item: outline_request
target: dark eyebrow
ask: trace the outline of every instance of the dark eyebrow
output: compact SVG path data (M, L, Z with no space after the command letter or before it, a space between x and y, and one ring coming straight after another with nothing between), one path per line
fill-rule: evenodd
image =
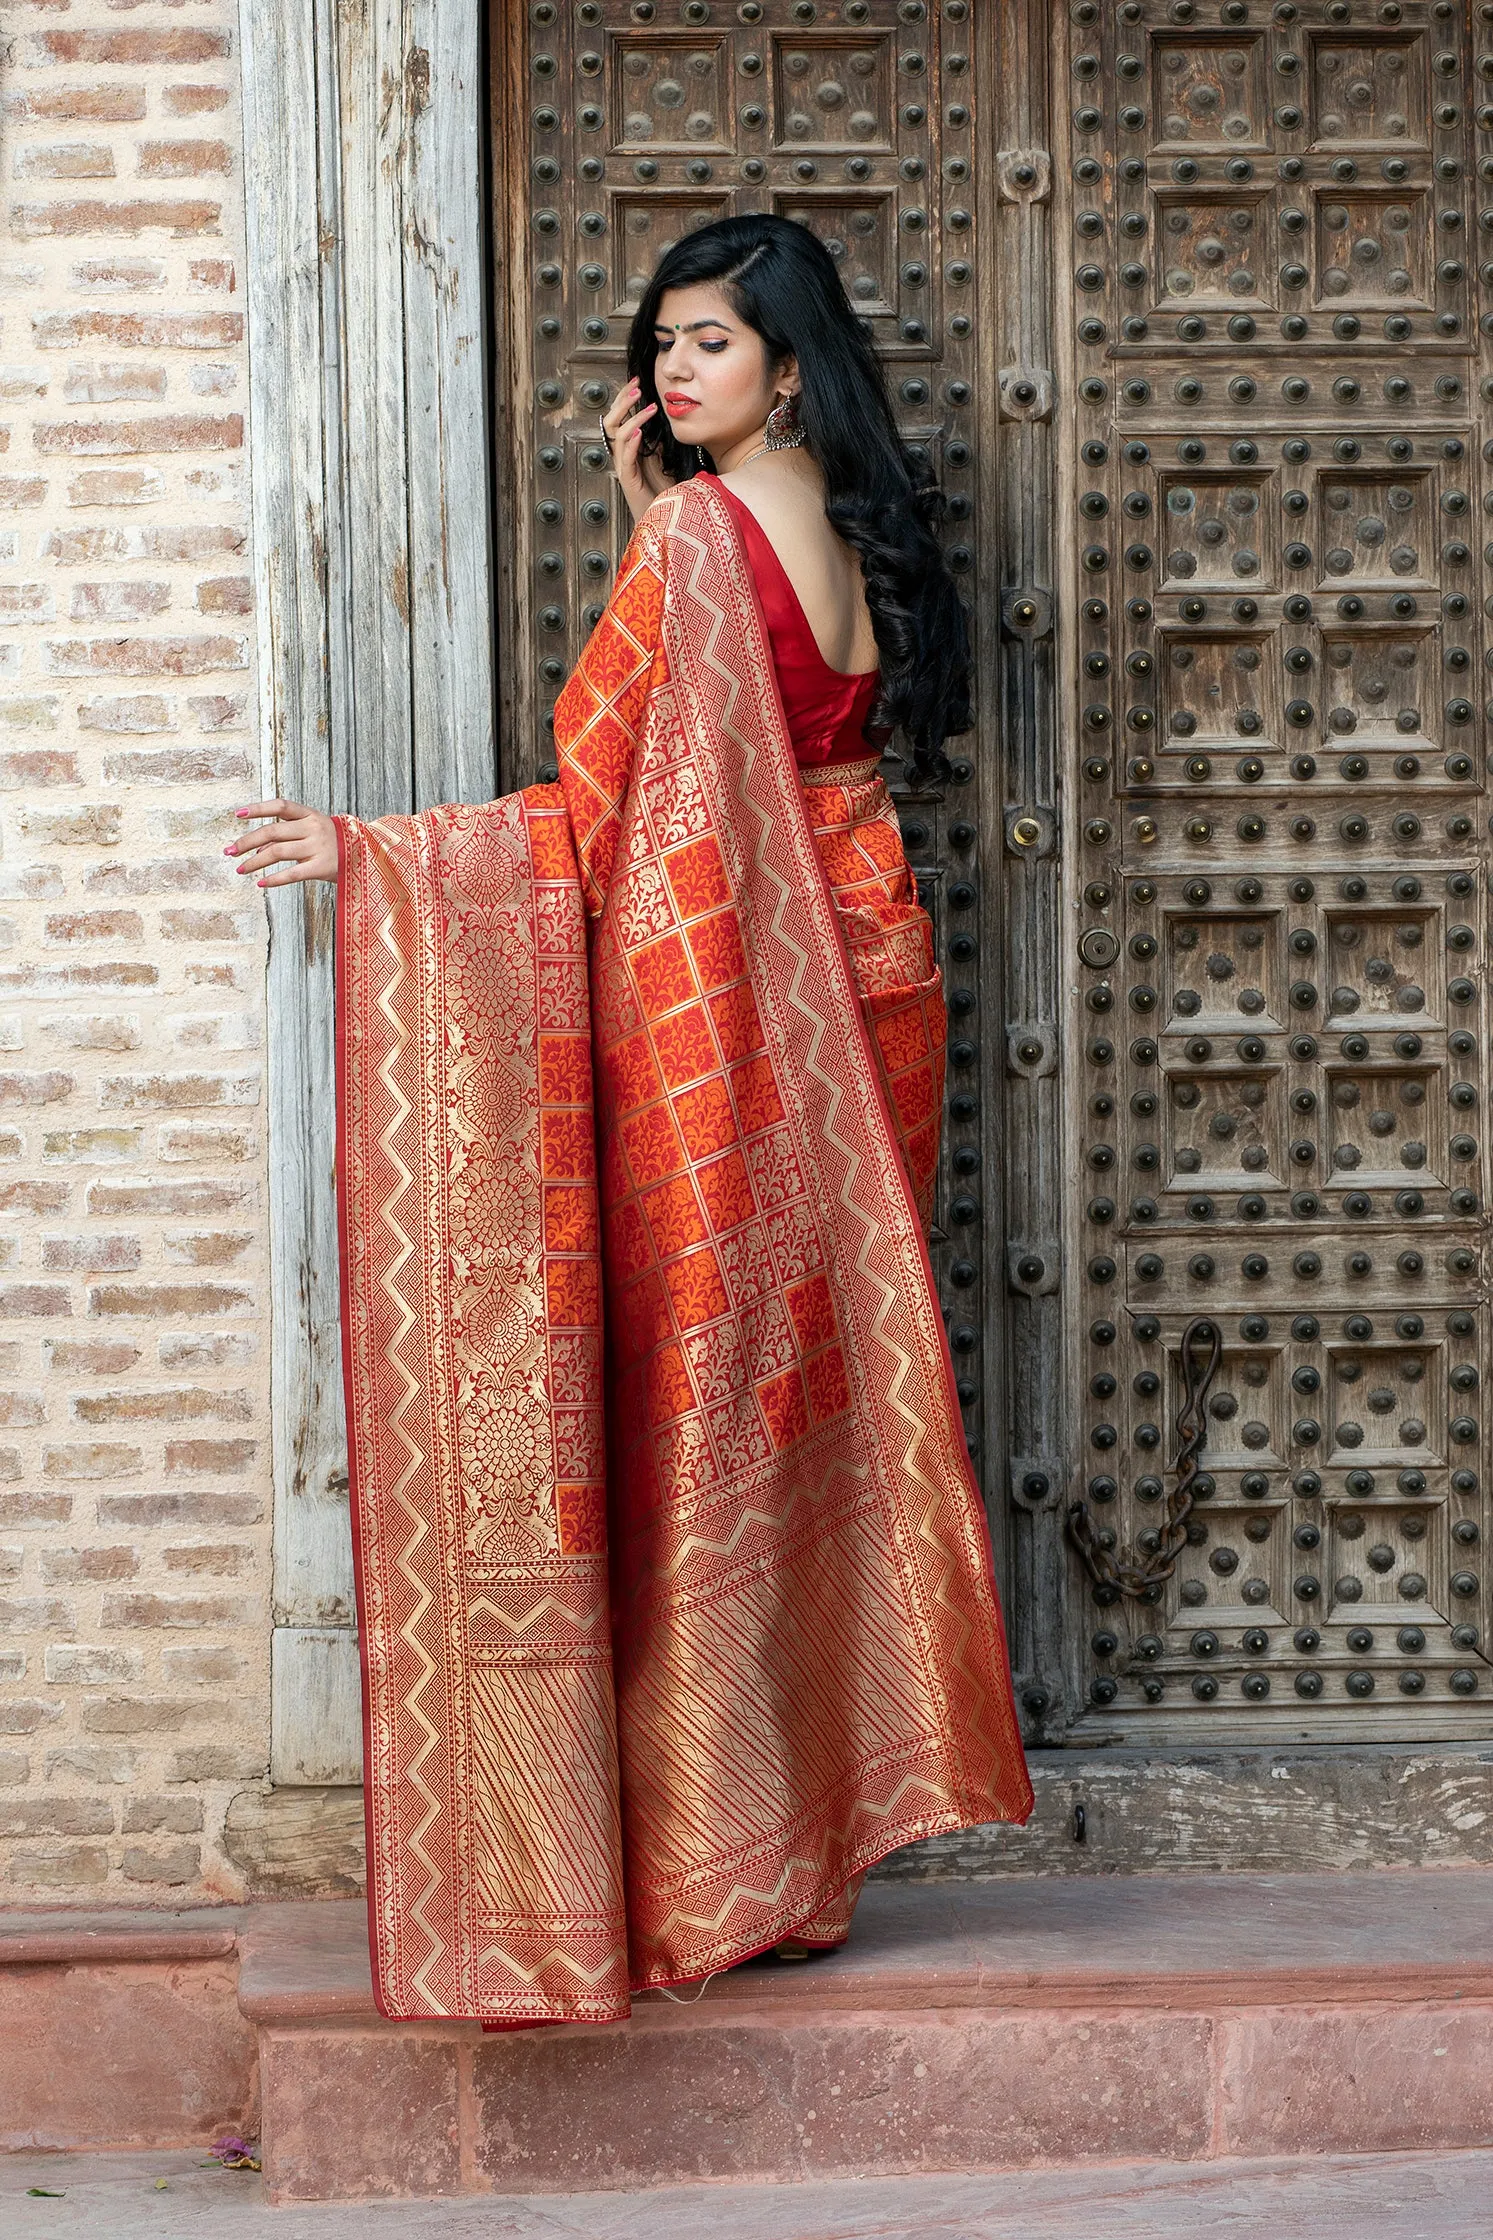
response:
M712 317L699 320L683 327L678 331L693 332L707 326L717 326L728 332L731 331L726 322ZM655 323L655 334L673 330L661 321Z

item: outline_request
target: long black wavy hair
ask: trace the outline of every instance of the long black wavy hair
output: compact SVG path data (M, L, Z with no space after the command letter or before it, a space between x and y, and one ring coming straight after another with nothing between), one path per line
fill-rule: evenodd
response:
M665 252L636 310L628 350L628 373L641 381L641 401L657 404L640 442L673 481L684 481L712 462L703 448L675 440L654 380L659 303L666 290L713 282L763 343L770 371L795 356L801 380L799 414L808 447L824 473L828 521L858 551L883 674L876 718L903 731L916 774L947 779L944 740L971 727L971 654L965 613L935 534L947 503L926 462L914 456L897 431L884 376L867 327L850 303L829 250L804 225L770 214L744 214L701 226Z

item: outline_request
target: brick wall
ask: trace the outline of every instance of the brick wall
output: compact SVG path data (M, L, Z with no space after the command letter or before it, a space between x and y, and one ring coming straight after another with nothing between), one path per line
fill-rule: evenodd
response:
M229 1796L262 1775L267 1759L269 1460L263 1097L264 896L222 857L233 805L260 792L252 705L236 0L0 0L0 195L0 1025L0 1903L173 1903L236 1892L217 1840Z

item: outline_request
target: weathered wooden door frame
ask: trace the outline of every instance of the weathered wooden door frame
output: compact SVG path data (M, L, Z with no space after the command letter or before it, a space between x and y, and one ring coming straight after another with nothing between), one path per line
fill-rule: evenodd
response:
M439 800L488 799L496 792L485 156L486 64L482 0L244 0L240 28L245 115L253 507L263 791L375 816ZM318 886L269 897L269 1089L274 1539L271 1775L276 1784L355 1783L361 1778L361 1740L340 1372L333 1154L331 891Z

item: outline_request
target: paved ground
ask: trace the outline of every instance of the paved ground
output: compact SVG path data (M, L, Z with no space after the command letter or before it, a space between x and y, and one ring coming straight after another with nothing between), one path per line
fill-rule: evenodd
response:
M778 2186L675 2188L651 2192L269 2209L253 2176L204 2167L195 2154L0 2157L0 2231L6 2240L381 2240L609 2240L1095 2240L1339 2240L1493 2240L1493 2150L1454 2154L1089 2168L1048 2172ZM62 2194L60 2199L27 2196L32 2185Z

